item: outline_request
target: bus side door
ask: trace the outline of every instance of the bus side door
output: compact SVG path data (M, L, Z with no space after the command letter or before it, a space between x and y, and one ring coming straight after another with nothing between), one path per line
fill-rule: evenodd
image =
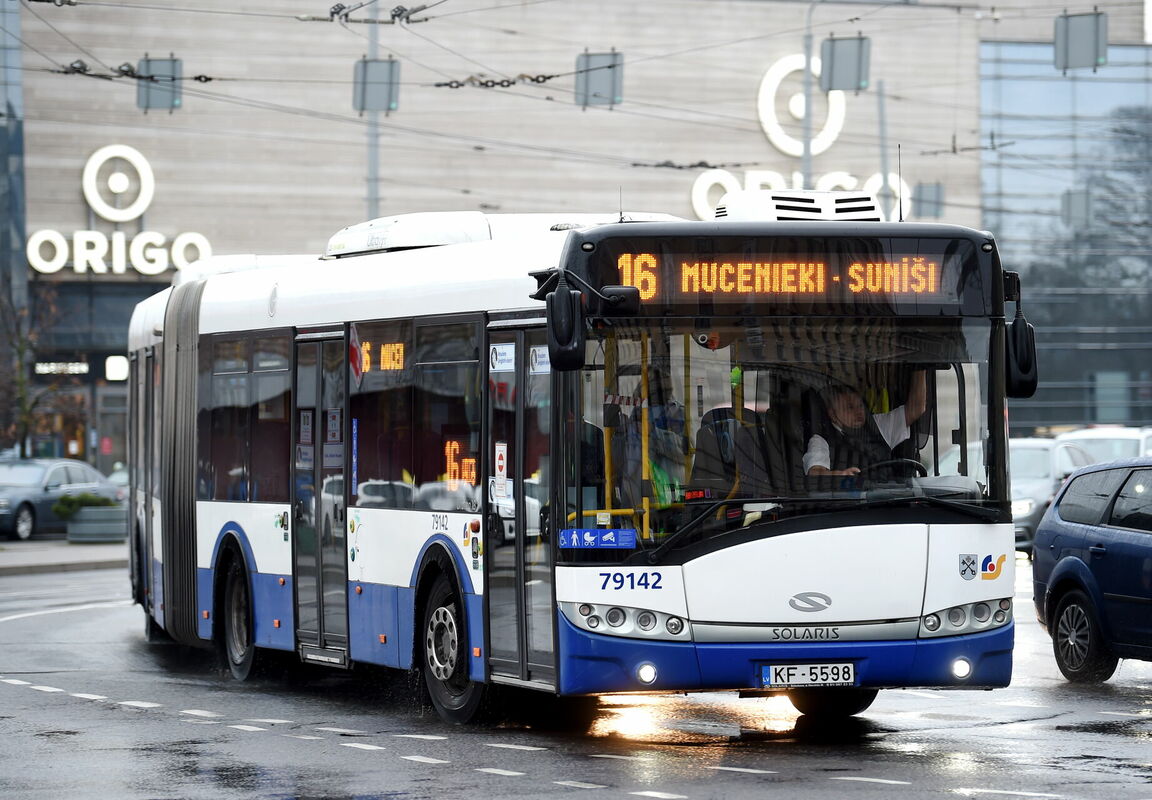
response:
M487 406L488 418L485 531L490 668L494 676L546 685L555 684L554 599L551 542L547 541L547 495L550 479L551 374L544 328L513 330L496 322L489 328Z

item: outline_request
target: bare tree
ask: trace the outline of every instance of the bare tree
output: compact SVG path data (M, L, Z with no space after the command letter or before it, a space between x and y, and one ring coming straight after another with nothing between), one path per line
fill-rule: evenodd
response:
M41 412L46 400L61 388L59 377L44 385L34 383L30 374L30 367L35 361L41 335L55 321L56 309L54 292L49 290L40 292L35 302L24 306L16 306L7 292L0 292L0 333L6 346L0 352L4 362L0 371L0 405L5 415L0 421L0 438L6 446L16 445L21 458L28 457L29 437L43 422Z

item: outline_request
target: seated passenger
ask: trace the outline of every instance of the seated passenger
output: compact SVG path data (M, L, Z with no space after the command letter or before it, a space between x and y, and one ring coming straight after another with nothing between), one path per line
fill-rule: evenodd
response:
M857 475L869 466L893 460L893 448L911 437L911 427L926 410L927 393L924 371L917 371L913 375L906 403L886 413L872 414L867 411L861 396L847 387L837 387L823 394L826 413L816 424L803 459L804 472L808 475Z

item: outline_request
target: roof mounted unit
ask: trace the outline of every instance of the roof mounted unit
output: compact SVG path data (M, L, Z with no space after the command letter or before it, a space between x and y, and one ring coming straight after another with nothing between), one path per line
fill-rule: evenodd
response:
M844 220L849 221L882 221L883 217L874 196L858 192L796 190L792 191L745 191L729 192L722 197L715 213L716 219L744 221Z
M325 252L325 258L337 258L374 252L381 252L500 239L505 239L619 222L663 220L667 221L681 219L670 215L650 213L554 213L490 214L474 211L424 212L384 217L344 228L331 237Z

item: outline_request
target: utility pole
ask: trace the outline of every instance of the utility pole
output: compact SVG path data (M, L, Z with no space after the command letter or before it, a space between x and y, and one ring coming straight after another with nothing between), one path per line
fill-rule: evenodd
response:
M367 220L379 218L379 143L380 137L379 112L375 110L368 110L367 140ZM371 61L378 59L379 47L379 4L373 2L368 8L369 16L373 21L369 26L369 45L367 58Z

